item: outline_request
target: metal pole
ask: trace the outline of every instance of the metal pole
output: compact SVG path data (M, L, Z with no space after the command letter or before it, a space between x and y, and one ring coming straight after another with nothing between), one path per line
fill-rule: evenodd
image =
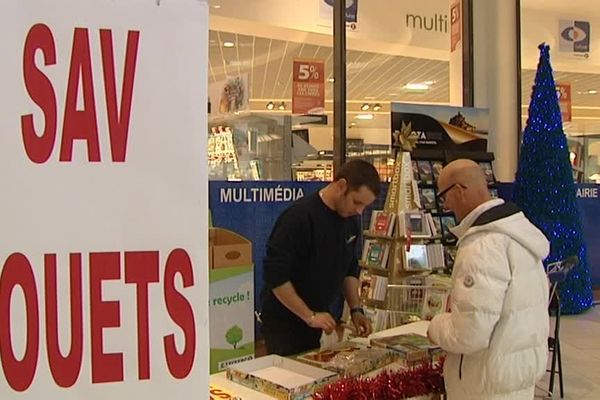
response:
M462 21L463 53L463 106L468 107L474 107L474 79L473 66L474 62L473 49L473 15L472 0L463 0L461 14Z
M333 48L334 58L333 72L334 80L334 97L333 101L334 121L333 154L334 175L346 159L346 41L345 0L334 0L333 31L333 36L334 44Z

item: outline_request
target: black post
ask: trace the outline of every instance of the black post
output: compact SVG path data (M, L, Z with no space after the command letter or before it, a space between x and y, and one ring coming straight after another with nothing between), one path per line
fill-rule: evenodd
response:
M333 34L334 44L333 48L334 56L333 74L334 78L334 97L333 101L334 123L333 152L333 160L334 174L345 161L346 157L346 41L345 0L334 0L333 27Z
M473 0L462 0L461 20L462 30L462 41L463 59L462 63L463 93L463 106L468 107L474 107L474 77L473 66L474 62L473 49Z
M518 156L520 153L520 145L522 141L522 91L521 87L522 79L521 42L521 0L516 0L516 17L517 39L515 44L517 53L517 66L516 64L517 72L517 96L518 100L517 103L518 111L517 109L518 123L517 127L518 131L517 133L518 137L517 147L516 151Z

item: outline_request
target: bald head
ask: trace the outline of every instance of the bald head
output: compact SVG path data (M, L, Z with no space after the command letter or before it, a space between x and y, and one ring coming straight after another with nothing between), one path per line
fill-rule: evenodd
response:
M478 206L491 199L487 186L487 182L484 173L476 162L466 159L459 159L450 163L443 168L438 179L438 189L440 192L454 186L458 188L451 193L449 191L446 197L445 207L455 212L457 218L461 219Z
M487 193L487 184L485 176L478 164L471 160L467 159L458 159L451 162L443 168L440 174L439 180L444 183L452 184L457 183L470 187L477 187L480 189L484 189Z

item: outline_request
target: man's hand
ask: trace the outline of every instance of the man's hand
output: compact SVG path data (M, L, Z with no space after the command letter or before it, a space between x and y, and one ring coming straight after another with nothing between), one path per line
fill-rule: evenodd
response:
M317 312L319 313L314 313L311 317L306 320L307 325L313 328L319 328L324 330L326 334L331 334L334 330L336 326L336 322L330 314L326 312Z
M365 337L369 336L373 332L372 326L370 321L363 313L359 312L353 312L351 316L352 321L356 329L358 336Z

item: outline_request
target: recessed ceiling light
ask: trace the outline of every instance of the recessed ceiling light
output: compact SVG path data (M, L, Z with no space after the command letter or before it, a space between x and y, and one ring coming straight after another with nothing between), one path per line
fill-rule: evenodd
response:
M428 85L424 83L408 83L403 86L403 89L407 90L418 91L425 91L429 89L429 85Z
M223 43L223 47L230 48L234 47L235 45L235 43L231 41L224 41Z
M591 94L597 94L598 92L598 91L594 89L591 89L586 93Z
M222 5L217 4L213 5L213 8L215 9L219 9L222 7L220 6Z
M366 111L369 110L370 106L368 103L364 103L363 105L362 103L361 109L362 111Z
M379 103L376 103L373 107L373 111L380 111L382 107L381 106Z
M354 126L357 124L355 122L351 122L350 126Z
M355 119L362 120L372 120L374 119L374 115L370 113L366 113L368 114L360 114L356 115Z
M332 77L327 80L332 83L335 82L335 78Z
M268 110L273 110L274 108L274 103L271 101L267 103L266 108Z

